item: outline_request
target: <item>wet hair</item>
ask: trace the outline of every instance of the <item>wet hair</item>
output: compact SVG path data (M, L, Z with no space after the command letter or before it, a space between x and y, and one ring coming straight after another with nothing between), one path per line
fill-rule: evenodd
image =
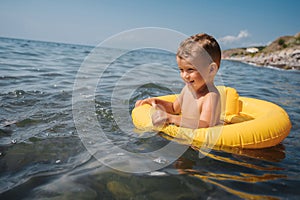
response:
M190 57L194 57L195 58L200 55L197 54L208 54L212 60L214 62L217 64L218 68L220 67L221 57L221 50L219 45L215 38L207 34L203 33L199 34L198 34L191 36L182 42L181 43L179 47L177 52L177 56L182 59L186 59Z

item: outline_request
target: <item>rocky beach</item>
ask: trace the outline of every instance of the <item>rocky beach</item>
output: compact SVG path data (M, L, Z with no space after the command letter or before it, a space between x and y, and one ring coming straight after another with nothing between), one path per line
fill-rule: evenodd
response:
M273 41L273 42L266 46L251 47L243 48L239 48L224 50L222 53L222 59L227 60L232 60L254 64L258 66L268 66L277 67L283 69L289 70L291 69L300 70L300 32L293 36L282 36Z

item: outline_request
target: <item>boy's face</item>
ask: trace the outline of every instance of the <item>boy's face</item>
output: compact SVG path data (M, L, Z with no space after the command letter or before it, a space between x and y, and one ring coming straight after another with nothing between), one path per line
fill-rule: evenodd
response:
M180 71L180 75L183 80L189 88L194 90L196 92L202 88L206 83L205 78L208 77L209 71L207 66L199 67L197 68L195 67L189 62L184 59L177 57L176 60L177 58L178 67Z

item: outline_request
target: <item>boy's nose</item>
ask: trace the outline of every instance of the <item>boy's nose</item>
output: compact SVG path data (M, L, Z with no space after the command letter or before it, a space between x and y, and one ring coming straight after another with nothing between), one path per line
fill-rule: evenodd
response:
M185 72L184 74L184 78L188 78L189 77L189 73Z

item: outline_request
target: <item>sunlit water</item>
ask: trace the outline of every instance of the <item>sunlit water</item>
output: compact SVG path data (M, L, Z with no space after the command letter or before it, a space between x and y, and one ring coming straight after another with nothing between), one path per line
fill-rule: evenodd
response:
M289 114L293 127L288 137L279 145L268 149L254 150L228 149L211 151L205 158L199 158L199 151L190 148L173 163L155 172L133 174L119 171L107 167L90 155L83 144L75 127L72 112L72 97L74 81L79 67L92 48L83 46L0 38L0 199L7 199L136 199L199 199L270 198L297 199L300 195L300 138L299 134L300 102L300 72L258 67L237 62L223 61L219 73L218 83L236 88L241 96L253 97L273 102L284 108ZM135 78L127 81L125 89L117 98L120 102L129 103L129 113L137 99L179 92L183 85L176 70L175 58L173 54L151 50L130 52L119 58L106 70L97 86L95 106L99 123L107 136L116 145L133 152L150 152L166 145L170 141L158 133L149 133L152 137L139 138L136 131L125 133L118 127L111 109L111 96L118 80L128 71L144 64L143 70L138 71ZM99 59L104 63L117 52L122 51L115 49L103 49ZM153 70L150 63L166 65L158 70ZM147 76L152 76L152 83L146 83L138 87ZM125 155L110 155L112 160ZM129 99L124 96L131 91ZM155 158L152 162L160 162Z

